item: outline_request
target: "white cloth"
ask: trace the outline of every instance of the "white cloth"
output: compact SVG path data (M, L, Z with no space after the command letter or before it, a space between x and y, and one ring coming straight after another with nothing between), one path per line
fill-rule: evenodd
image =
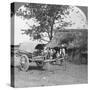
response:
M63 54L65 57L65 49L63 48L61 49L60 50L60 54Z

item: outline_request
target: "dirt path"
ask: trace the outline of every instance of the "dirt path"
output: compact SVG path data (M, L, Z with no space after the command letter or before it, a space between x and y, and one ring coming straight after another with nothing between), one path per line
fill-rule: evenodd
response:
M87 73L87 65L76 65L67 63L67 66L66 71L63 66L53 65L47 64L45 65L43 70L41 70L37 68L36 64L32 63L29 70L26 72L19 71L16 67L15 70L15 87L23 87L38 86L46 86L57 85L61 85L76 84L81 84L86 83L88 82Z

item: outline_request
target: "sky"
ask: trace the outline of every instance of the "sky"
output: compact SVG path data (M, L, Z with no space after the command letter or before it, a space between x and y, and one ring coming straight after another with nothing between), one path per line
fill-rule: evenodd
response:
M15 43L14 44L16 45L21 43L24 42L31 42L30 37L24 34L23 35L21 29L28 29L31 27L29 26L36 25L38 26L40 24L36 23L36 20L34 18L32 19L27 20L22 18L23 17L17 16L16 17L16 13L12 18L14 18L14 20L15 24L14 22L15 27L14 25L15 35L14 37L15 41L14 39ZM70 29L87 29L88 28L88 24L87 21L88 21L85 15L78 7L71 6L70 5L71 9L69 9L70 14L68 16L64 17L65 22L66 21L69 21L73 23L73 25L71 27L69 26L65 28ZM23 10L26 8L23 6L22 5L19 9L21 8ZM60 23L59 24L56 20L57 24L56 22L55 27L57 27ZM29 23L29 25L25 24L28 23Z

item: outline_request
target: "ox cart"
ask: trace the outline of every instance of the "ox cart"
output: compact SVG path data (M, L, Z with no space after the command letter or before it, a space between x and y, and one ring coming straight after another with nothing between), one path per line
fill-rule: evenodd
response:
M27 71L28 70L31 63L31 62L35 62L36 64L39 68L43 68L43 66L47 63L51 63L56 62L60 61L59 62L63 61L63 65L64 65L66 69L66 62L65 64L66 60L65 56L63 57L51 59L52 58L47 58L48 53L45 53L44 50L42 50L38 51L36 48L34 52L33 50L33 53L22 50L19 50L18 54L20 57L20 65L19 63L20 70L25 71ZM58 64L59 66L59 63Z
M63 64L65 67L66 70L66 61L65 57L52 59L49 58L48 60L46 55L44 55L34 56L33 54L26 52L19 52L20 56L20 70L25 71L27 71L28 70L31 63L31 62L35 62L37 66L37 67L42 68L43 68L46 63L51 63L61 61L63 61ZM59 63L58 64L59 66Z

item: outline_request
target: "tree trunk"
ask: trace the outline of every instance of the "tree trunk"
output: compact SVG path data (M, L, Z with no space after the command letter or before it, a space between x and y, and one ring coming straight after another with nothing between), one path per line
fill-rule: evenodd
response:
M50 40L51 42L52 38L53 28L51 26L51 31Z
M51 28L50 39L51 40L52 40L53 34L53 28L54 20L54 16L52 19Z

